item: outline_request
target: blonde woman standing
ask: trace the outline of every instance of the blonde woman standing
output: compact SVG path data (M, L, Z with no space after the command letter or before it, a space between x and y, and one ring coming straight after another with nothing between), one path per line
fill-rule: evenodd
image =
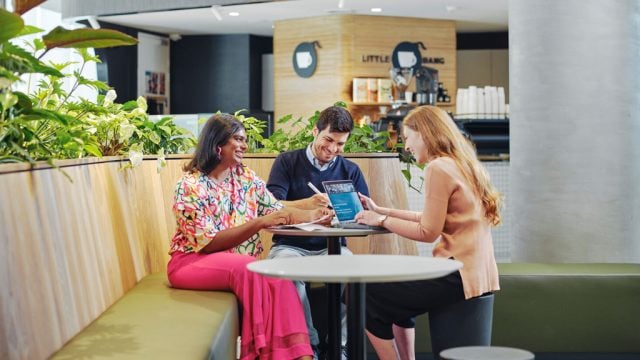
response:
M500 196L491 184L487 173L477 158L474 147L462 134L446 112L436 106L422 106L411 111L403 121L403 134L406 150L411 152L418 163L427 163L425 170L425 195L423 212L418 212L381 207L376 205L370 198L360 195L370 208L356 215L357 222L373 225L383 226L390 231L409 239L430 243L440 240L434 247L432 256L456 259L464 264L459 271L439 279L381 284L369 284L367 288L367 334L380 359L414 359L414 317L437 307L477 297L500 289L491 233L491 227L500 223Z

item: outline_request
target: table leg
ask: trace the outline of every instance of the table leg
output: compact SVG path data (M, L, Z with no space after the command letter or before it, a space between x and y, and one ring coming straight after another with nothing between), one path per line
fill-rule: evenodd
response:
M341 285L336 283L327 284L328 292L328 341L327 360L341 360L341 329L340 306ZM328 237L327 241L328 255L339 255L341 252L340 238Z
M341 253L341 247L340 238L338 237L331 237L327 238L327 246L328 254L331 255L340 255Z
M347 286L347 319L348 351L348 358L351 360L362 360L366 359L365 330L365 308L366 304L365 289L365 283L352 283Z

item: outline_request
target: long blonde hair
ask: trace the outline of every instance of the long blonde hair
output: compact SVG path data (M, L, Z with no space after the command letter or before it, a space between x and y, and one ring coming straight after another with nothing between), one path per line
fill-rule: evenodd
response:
M438 107L426 105L413 110L403 119L403 125L419 133L426 146L428 158L431 159L436 157L445 156L452 158L456 163L468 183L480 198L484 209L484 215L491 225L498 225L501 221L500 215L501 199L500 194L493 186L490 181L489 175L478 159L473 144L466 138L462 134L454 122L446 112Z

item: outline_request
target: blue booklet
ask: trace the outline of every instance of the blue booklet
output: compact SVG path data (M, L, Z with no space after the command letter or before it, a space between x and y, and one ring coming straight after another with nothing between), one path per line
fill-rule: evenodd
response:
M334 209L337 218L340 224L351 223L355 223L354 216L364 209L363 208L362 204L351 180L338 180L334 181L326 181L322 182L324 188Z

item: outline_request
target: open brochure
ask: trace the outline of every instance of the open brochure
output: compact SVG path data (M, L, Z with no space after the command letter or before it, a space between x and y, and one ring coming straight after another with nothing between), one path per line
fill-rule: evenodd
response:
M282 225L276 226L273 228L288 229L294 229L292 228L300 229L306 231L322 231L330 229L333 229L330 227L314 223L298 223L300 224Z
M320 231L324 230L331 229L331 227L318 224L320 222L327 220L326 216L315 220L311 222L299 223L295 224L285 225L274 226L273 228L287 229L287 228L291 229L294 228L303 230L308 231Z

